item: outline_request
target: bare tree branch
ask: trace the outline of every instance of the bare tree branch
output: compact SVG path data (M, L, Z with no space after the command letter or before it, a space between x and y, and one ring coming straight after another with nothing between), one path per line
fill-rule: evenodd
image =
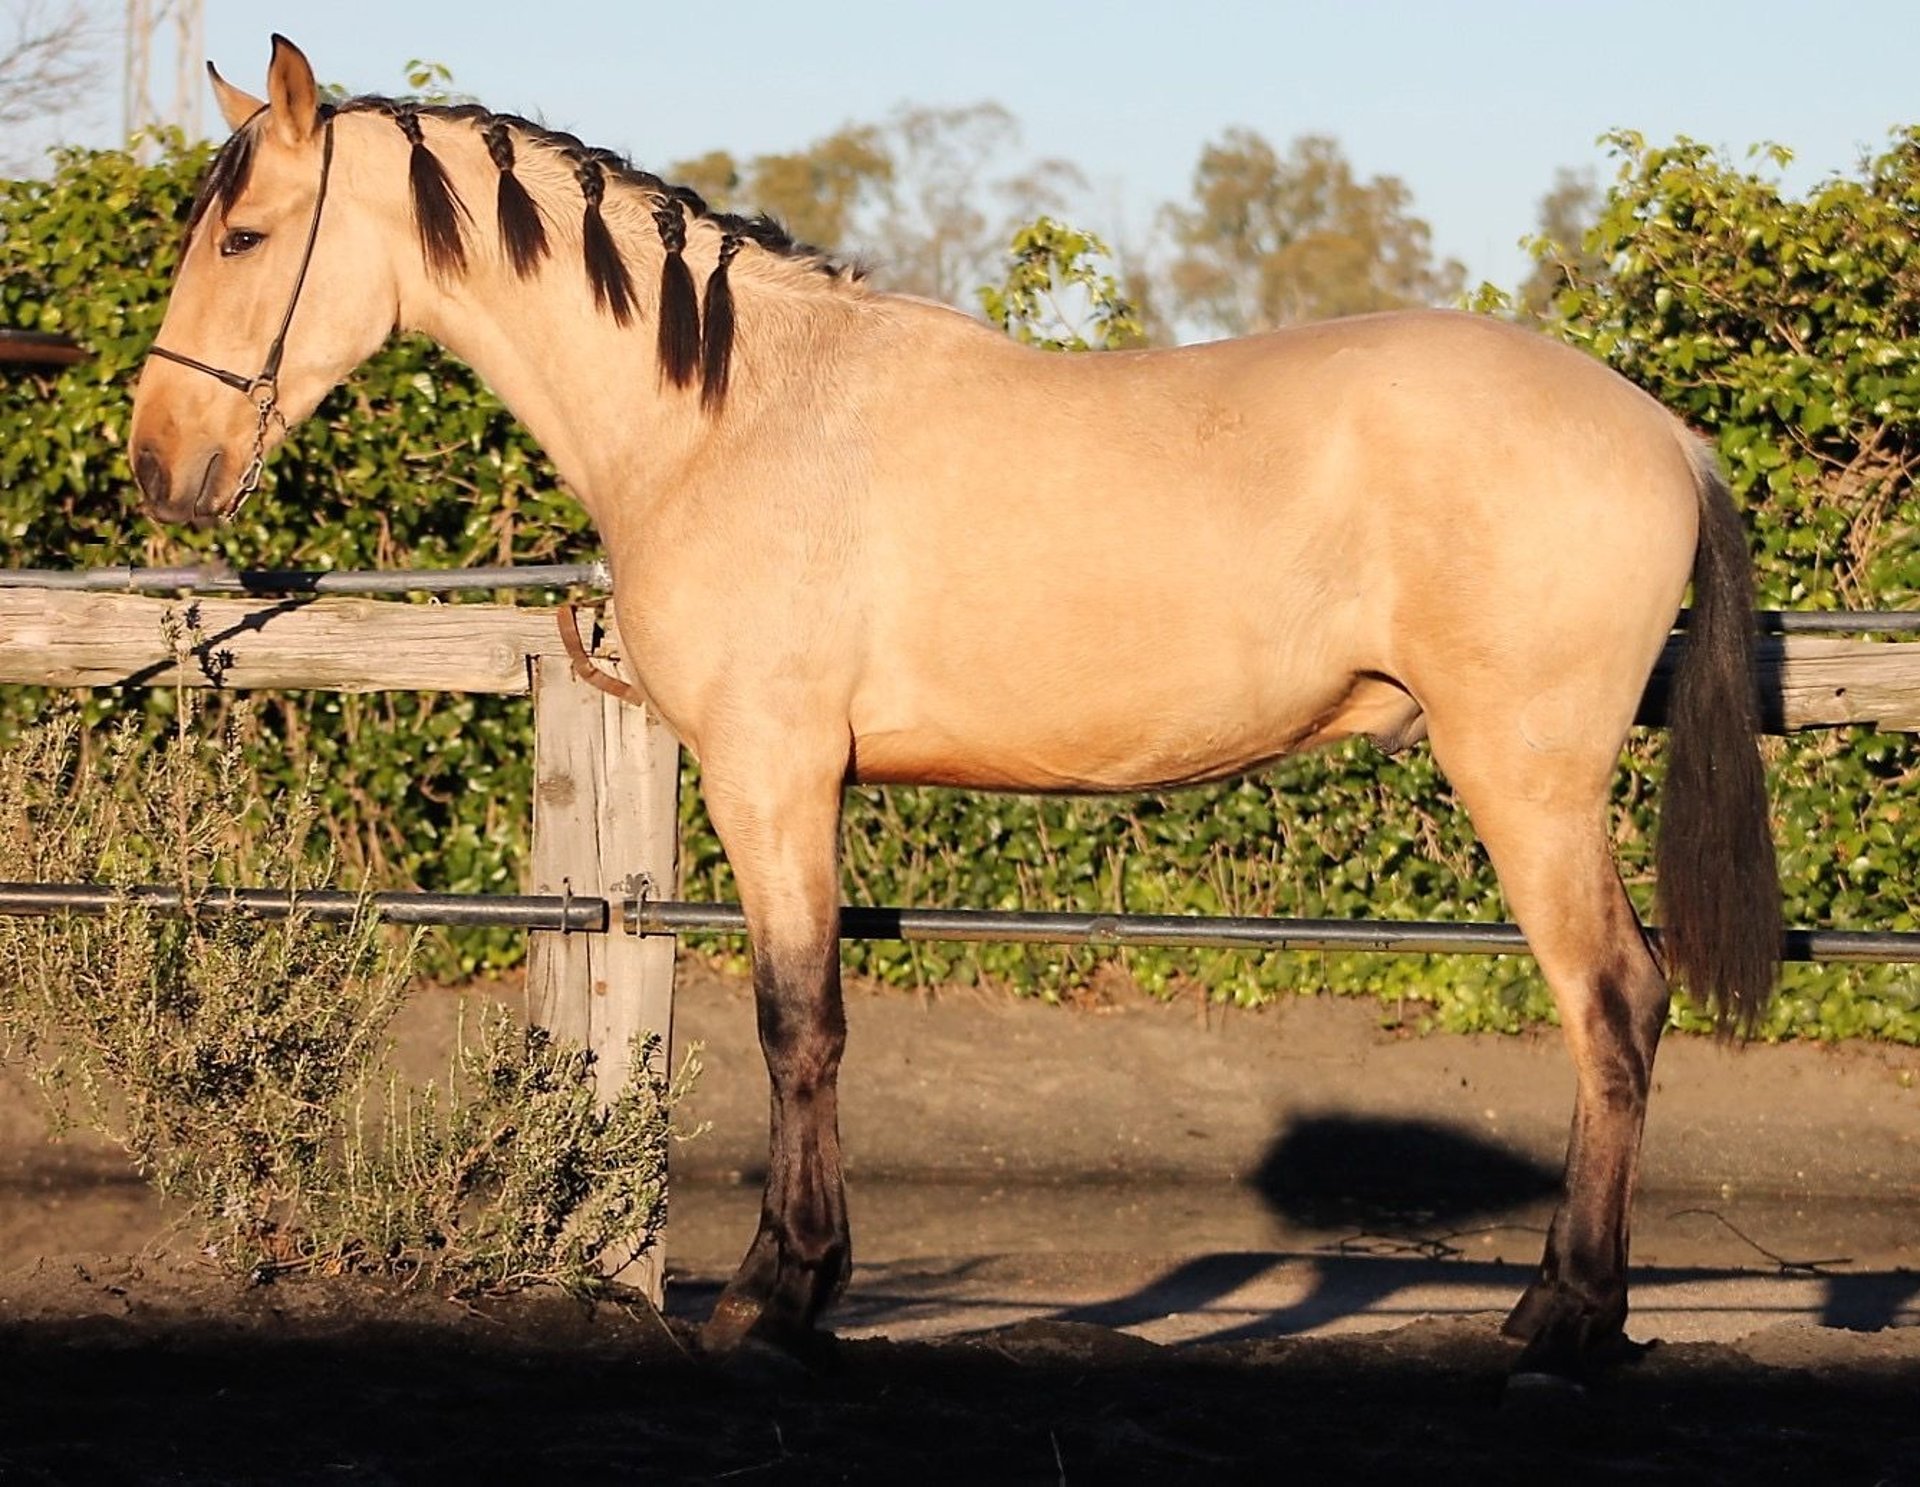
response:
M98 84L103 29L80 0L52 3L47 0L0 0L0 128L40 123L78 108Z

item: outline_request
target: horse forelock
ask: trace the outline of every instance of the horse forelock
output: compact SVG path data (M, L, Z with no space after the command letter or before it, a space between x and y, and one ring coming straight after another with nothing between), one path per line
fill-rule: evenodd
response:
M228 215L252 178L258 138L262 123L258 114L240 126L217 151L202 178L191 206L186 227L188 239L217 200L223 216Z
M699 382L702 407L715 411L723 401L730 377L735 323L729 268L746 244L832 280L859 281L864 270L839 264L765 215L749 217L713 210L698 193L636 167L614 152L588 146L570 134L473 104L421 105L370 95L342 101L338 112L379 114L393 120L410 142L409 199L426 266L438 278L454 277L468 270L467 235L474 222L465 200L421 132L422 119L468 126L484 144L497 173L496 230L502 257L515 277L529 278L551 257L552 223L515 173L525 163L543 164L569 174L581 193L580 260L597 308L625 327L642 311L629 262L602 211L609 189L639 194L658 234L662 263L655 308L662 381L678 387ZM251 145L237 146L238 134L215 160L202 196L237 197L251 168ZM703 294L697 293L683 252L694 224L717 234L718 246Z

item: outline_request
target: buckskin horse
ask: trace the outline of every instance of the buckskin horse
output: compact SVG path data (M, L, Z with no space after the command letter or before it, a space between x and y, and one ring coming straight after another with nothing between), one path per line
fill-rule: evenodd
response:
M750 934L759 1033L771 1078L770 1156L758 1232L702 1333L707 1347L801 1346L851 1273L836 1100L845 1029L838 970L838 834L843 786L862 781L1077 793L1157 789L1228 777L1328 741L1366 734L1390 751L1426 738L1474 824L1555 998L1578 1079L1564 1190L1539 1270L1509 1316L1518 1376L1574 1379L1625 1345L1629 1198L1671 976L1737 1023L1755 1016L1775 983L1780 918L1750 671L1752 578L1742 527L1714 455L1649 397L1591 358L1490 318L1430 311L1373 315L1180 349L1065 356L1025 348L957 310L879 291L763 218L736 217L567 135L479 108L320 97L306 58L276 36L264 102L212 76L231 134L201 186L163 329L137 384L129 451L148 509L161 520L215 522L236 510L280 439L398 328L423 332L476 369L539 439L603 537L630 679L700 761L706 805L735 872ZM1627 899L1609 846L1608 790L1627 731L1690 581L1695 600L1670 698L1671 753L1658 844L1658 952Z

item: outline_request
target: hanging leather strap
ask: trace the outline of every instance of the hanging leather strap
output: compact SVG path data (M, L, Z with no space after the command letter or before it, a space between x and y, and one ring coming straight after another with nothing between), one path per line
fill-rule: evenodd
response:
M643 694L620 677L598 665L588 653L582 640L576 605L566 602L557 610L557 623L563 647L569 659L571 670L574 676L601 691L631 705L644 706L647 701Z

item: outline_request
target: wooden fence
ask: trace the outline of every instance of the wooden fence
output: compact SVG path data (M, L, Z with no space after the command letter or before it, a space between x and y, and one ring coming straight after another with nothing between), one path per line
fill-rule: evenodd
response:
M158 598L129 594L5 588L0 590L0 682L72 688L152 686L531 694L535 711L532 894L604 898L611 906L672 892L677 874L678 743L652 713L621 704L572 675L552 609L484 604L423 605L354 598ZM532 932L528 1008L536 1021L594 1050L603 1098L625 1084L632 1035L643 1028L660 1034L664 1055L672 1037L674 939L670 933L620 934L616 914L606 933ZM1859 724L1920 733L1920 644L1791 635L1763 638L1755 663L1770 732ZM1648 690L1640 721L1661 723L1671 646ZM664 1256L658 1249L625 1278L658 1297ZM618 636L605 626L588 638L591 654L616 665ZM177 651L165 638L169 615L189 636Z

